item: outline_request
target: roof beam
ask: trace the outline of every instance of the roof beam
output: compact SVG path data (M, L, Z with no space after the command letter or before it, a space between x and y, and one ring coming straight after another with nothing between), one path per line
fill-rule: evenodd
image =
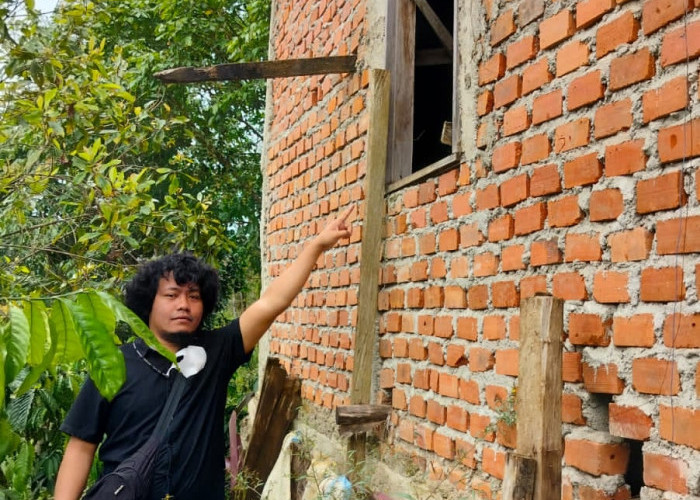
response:
M199 82L278 78L335 73L354 73L357 56L351 55L347 56L334 56L314 58L292 59L268 61L224 64L206 67L182 67L165 70L155 73L154 77L165 83L194 83Z
M452 57L454 44L452 35L429 4L427 0L414 0L415 4L424 16L431 27L449 53L450 57Z

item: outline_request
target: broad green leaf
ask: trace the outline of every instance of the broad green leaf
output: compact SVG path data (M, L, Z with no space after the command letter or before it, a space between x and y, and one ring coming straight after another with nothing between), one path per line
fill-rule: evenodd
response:
M4 403L6 389L5 388L5 370L4 370L6 354L6 350L4 338L4 335L0 335L0 400L0 410L2 410ZM0 334L3 333L4 328L0 328ZM0 453L0 462L3 456Z
M116 394L122 385L126 377L126 370L123 356L113 341L114 315L111 322L112 330L109 329L100 316L100 312L105 310L105 306L96 294L82 294L81 300L74 302L61 299L72 314L79 337L88 366L89 373L97 388L106 399L111 400Z
M53 360L56 352L58 341L57 341L59 333L55 328L50 328L49 332L50 336L50 346L44 357L39 365L33 367L18 389L16 390L15 395L19 396L31 388L39 379L41 375L49 366Z
M19 451L15 459L12 477L12 486L15 491L24 493L28 486L28 481L33 468L34 454L34 446L25 441L21 443Z
M24 313L27 319L29 327L30 335L29 364L33 366L39 365L42 361L46 352L49 328L47 311L42 301L24 301Z
M105 304L113 310L117 319L126 323L136 335L143 339L149 347L153 348L165 357L174 363L176 363L175 355L161 344L157 339L153 333L143 321L132 311L121 302L107 292L99 291L95 293L101 297Z
M13 304L11 304L9 309L10 323L10 328L5 337L6 358L5 361L5 383L8 384L13 381L26 362L29 348L30 338L29 324L22 310Z
M15 450L20 442L20 438L13 430L8 420L4 416L0 416L0 464L4 459L4 458Z
M103 324L110 333L114 332L116 325L116 319L115 314L111 308L103 301L100 295L93 291L77 294L77 303L93 314L99 322Z
M30 391L10 400L7 406L7 411L8 419L11 425L16 432L21 433L25 431L31 408L34 400L35 393L34 391Z
M64 300L56 300L53 305L50 320L51 329L55 331L56 345L55 354L56 362L72 362L83 358L83 353L75 327L73 318L71 313Z

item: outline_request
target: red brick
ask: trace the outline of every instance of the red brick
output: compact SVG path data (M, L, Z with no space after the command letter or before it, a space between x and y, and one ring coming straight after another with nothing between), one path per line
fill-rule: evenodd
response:
M456 218L471 214L472 210L471 202L472 194L471 192L467 192L463 193L460 193L454 196L452 204L452 209L454 217Z
M476 405L481 405L480 391L479 384L473 380L469 380L459 379L459 397L460 399Z
M600 70L595 70L573 80L568 87L567 98L567 106L569 110L574 110L593 103L603 98L605 89L602 83Z
M680 314L676 313L666 317L664 321L664 329L663 331L664 345L668 347L681 348L700 348L700 314Z
M465 350L464 346L453 344L447 345L445 361L448 366L455 367L464 366L467 362L465 355L464 357Z
M550 72L548 66L548 59L544 57L525 68L523 72L522 87L522 95L526 95L535 90L541 87L552 80L553 76Z
M658 406L660 411L659 428L659 433L662 438L673 443L684 445L700 450L700 422L700 410L693 409L674 406L667 406L662 404Z
M569 423L576 425L585 425L586 421L582 412L582 403L581 398L575 395L565 393L561 395L562 403L562 422Z
M380 387L383 389L392 388L394 385L394 373L392 369L382 369L380 372Z
M480 211L487 210L498 207L500 204L499 189L497 184L490 184L476 191L476 209Z
M511 142L495 148L492 157L492 166L494 172L499 173L518 166L520 160L521 150L521 142Z
M526 0L520 4L518 12L518 21L521 28L543 15L545 6L543 0Z
M445 424L446 414L446 409L436 401L433 399L428 399L426 406L426 415L428 420L436 424L441 425Z
M605 147L605 174L609 177L625 175L644 170L647 162L647 158L644 152L644 139L639 139Z
M524 249L524 245L514 245L502 248L501 257L502 261L501 265L503 271L511 271L525 269L525 264L523 259Z
M677 395L680 389L680 379L677 366L675 361L669 361L653 358L637 358L632 360L632 384L634 389L639 392L648 394L667 395Z
M586 300L588 296L584 279L578 272L569 272L565 273L558 273L553 276L553 295L564 300L575 300L579 301Z
M582 439L565 439L564 462L569 465L595 476L624 474L626 472L629 458L629 449L627 445L623 443L600 443Z
M444 293L445 297L444 302L444 308L465 308L467 305L466 298L466 294L463 288L459 286L446 286Z
M659 130L657 141L660 161L666 163L673 161L683 160L700 155L700 117L691 122Z
M496 451L493 449L488 447L484 447L482 453L482 468L484 472L499 479L503 479L505 468L505 453Z
M408 408L405 391L394 388L392 391L392 397L391 404L394 409L402 410L406 411Z
M689 468L687 463L681 459L674 458L663 455L645 452L643 456L643 479L645 485L654 488L667 491L671 491L682 494L688 494L689 490L687 485L688 481Z
M499 108L511 103L520 97L522 87L520 75L514 74L496 83L494 89L494 107Z
M459 173L458 169L453 169L441 175L438 180L438 192L439 196L444 196L455 193L457 190L457 182Z
M467 293L467 299L469 308L473 309L478 310L486 309L488 302L488 287L485 285L477 285L470 287Z
M491 46L496 46L515 32L514 14L512 9L505 12L498 17L493 24L490 31L491 33Z
M604 14L612 10L615 6L615 0L584 0L576 4L576 27L579 29L586 27L596 22L602 18Z
M534 276L529 276L521 279L520 284L521 298L527 298L535 296L538 293L547 293L547 286L546 277L541 275ZM510 331L510 340L519 340L519 316L512 316L509 329Z
M456 439L455 444L455 453L459 458L459 462L465 466L472 469L476 468L477 462L475 456L476 452L476 448L474 444L468 442L461 439Z
M499 262L498 257L491 252L485 252L474 256L473 273L476 278L477 277L493 276L498 272Z
M682 172L676 171L654 178L638 181L636 188L636 198L637 202L636 207L637 213L642 214L650 213L663 210L675 209L685 204L686 198L683 182Z
M557 51L556 58L556 76L559 77L569 73L579 68L580 67L588 64L589 56L589 49L587 44L579 41L572 41L563 46Z
M654 58L648 48L643 48L629 55L625 55L617 58L612 61L610 66L609 85L610 90L618 90L639 82L649 79L655 75L655 67Z
M596 33L596 55L598 59L613 51L619 46L626 43L633 43L637 38L637 34L639 30L639 24L631 11L626 11L620 16L599 28Z
M452 316L436 316L434 322L434 330L433 334L437 337L443 338L447 339L452 337L454 333L452 323Z
M659 221L656 226L656 240L657 238L656 252L660 255L683 253L693 253L700 252L700 216L691 216L678 219L672 219L664 221Z
M595 191L591 193L590 202L589 214L591 222L596 222L612 220L616 220L622 213L624 209L622 193L617 189L606 189L601 191Z
M425 347L421 338L412 338L409 342L409 358L415 360L424 360L428 358L427 348Z
M562 125L556 128L555 132L554 149L555 152L564 152L588 144L589 142L590 120L587 118L582 118L573 122Z
M660 61L663 68L677 63L684 62L688 59L693 59L700 55L700 21L695 21L687 26L687 34L685 26L677 29L664 35L661 47Z
M535 241L531 244L530 261L531 266L536 267L540 266L560 263L562 256L555 238L551 240Z
M504 54L498 53L479 66L479 85L491 83L499 79L504 75L506 66L505 67L506 60Z
M509 239L513 237L514 225L513 217L509 214L505 214L505 215L494 220L489 223L488 232L488 240L491 242L495 242Z
M609 407L609 431L611 435L629 439L643 441L649 439L653 425L652 419L640 409L635 406L624 406L610 402Z
M602 254L598 234L589 235L583 234L567 233L565 239L565 249L564 253L566 262L585 261L601 261Z
M517 377L519 372L518 357L518 349L503 349L496 351L495 359L495 370L497 374L512 376Z
M609 321L603 321L597 314L571 313L569 316L569 339L572 344L577 345L606 346L610 344L609 329Z
M686 76L682 76L673 79L667 82L659 88L648 91L644 93L642 98L643 116L644 123L666 116L675 111L684 109L688 103L688 84Z
M624 100L607 104L598 108L596 111L594 121L594 135L596 139L599 139L613 135L622 130L626 130L630 128L632 124L632 103L629 98Z
M448 397L457 398L459 393L459 378L453 375L446 373L439 373L439 390L437 391L440 395Z
M466 432L468 430L469 422L469 413L462 407L455 405L449 405L446 410L446 422L447 426L462 432Z
M441 201L440 202L436 202L431 205L429 210L430 218L432 224L438 224L445 221L449 218L447 202Z
M459 243L461 248L467 248L481 245L485 240L483 233L479 229L477 224L464 224L459 227Z
M564 382L578 383L583 381L582 370L582 362L581 364L582 354L579 352L568 352L566 351L562 353L562 378Z
M504 113L503 120L503 134L506 136L512 135L525 130L530 126L530 120L526 106L522 106L509 109Z
M410 414L422 418L426 416L426 412L427 406L426 401L421 396L415 395L410 398L408 408Z
M530 192L531 196L536 197L551 194L556 194L561 192L561 181L557 165L555 164L551 164L536 168L533 171L530 182Z
M562 115L563 99L561 88L546 94L538 96L534 99L532 107L532 123L535 125L542 123Z
M577 195L572 195L556 200L547 202L547 212L550 227L566 227L578 224L583 219L583 214L579 206Z
M414 437L414 423L406 419L399 420L398 430L398 434L401 439L409 443L413 443Z
M422 205L428 204L434 202L437 196L435 182L431 179L430 181L424 182L419 186L418 199L419 204Z
M492 369L495 363L495 359L492 351L478 347L472 347L469 352L469 367L472 372L484 372Z
M655 344L654 323L654 319L652 314L639 314L629 317L615 317L613 320L613 341L616 346L621 347L651 347Z
M506 50L506 65L507 69L511 69L535 57L537 52L537 38L534 36L526 36L510 44Z
M571 36L575 31L573 15L569 10L563 10L553 16L541 22L539 27L540 37L540 47L542 51L554 45Z
M531 206L519 209L515 212L514 221L514 231L516 235L522 235L531 233L543 229L545 221L547 217L547 209L545 203L536 203Z
M592 393L615 394L621 394L625 387L624 381L619 378L617 365L613 364L605 365L594 367L586 363L582 363L582 371L584 386L586 390Z
M683 271L681 267L669 267L665 268L647 268L642 270L641 277L640 297L642 301L649 302L671 302L683 300L685 297L685 286L683 280Z
M624 231L612 234L608 238L608 244L611 250L611 262L621 262L645 260L648 258L651 249L653 238L653 234L643 228L639 227L628 231Z
M453 439L437 432L435 432L433 436L433 442L432 449L437 455L450 460L454 459L455 451L455 443Z
M526 165L545 159L548 157L551 151L551 146L548 138L546 134L541 134L529 137L523 139L522 144L521 164Z
M525 173L503 182L499 187L501 206L508 207L515 205L529 197L529 177Z
M608 271L599 271L594 275L593 292L593 296L598 303L626 303L630 302L628 286L629 277L626 272Z
M504 282L496 282L492 284L492 299L493 307L498 308L519 307L520 297L514 282L510 281L506 281Z
M643 6L642 15L642 26L644 34L648 35L656 31L671 22L683 16L687 10L691 10L693 6L692 0L646 0Z

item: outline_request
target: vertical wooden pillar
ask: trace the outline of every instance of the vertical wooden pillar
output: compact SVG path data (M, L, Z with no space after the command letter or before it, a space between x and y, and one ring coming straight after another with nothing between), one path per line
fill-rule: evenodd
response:
M520 311L520 342L518 387L516 399L517 425L517 453L523 456L534 458L536 463L534 500L561 500L562 418L561 402L562 398L562 346L563 324L563 301L549 296L535 296L522 301Z
M358 315L354 347L354 363L350 398L351 404L370 404L376 334L377 304L381 255L381 247L384 219L384 190L386 175L387 144L389 117L389 71L374 69L370 71L370 83L368 99L369 118L367 148L367 173L364 180L365 203L362 231L360 270L360 281L358 295ZM348 451L352 462L357 463L364 461L365 451L364 433L350 439Z

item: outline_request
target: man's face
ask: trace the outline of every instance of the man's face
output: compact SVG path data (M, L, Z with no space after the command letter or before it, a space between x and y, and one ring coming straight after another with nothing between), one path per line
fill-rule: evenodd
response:
M198 285L191 283L178 285L171 275L160 278L158 290L154 299L149 319L149 327L157 337L166 339L173 334L189 334L195 332L199 327L203 314L203 304Z

